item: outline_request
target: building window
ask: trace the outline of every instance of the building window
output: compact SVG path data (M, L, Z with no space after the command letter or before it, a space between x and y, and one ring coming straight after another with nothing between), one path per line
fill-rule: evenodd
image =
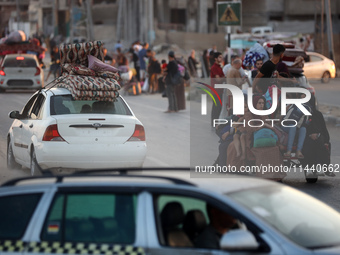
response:
M283 21L283 15L270 15L269 18L270 21Z
M185 25L186 23L186 10L184 9L171 9L171 23L176 24L181 24Z

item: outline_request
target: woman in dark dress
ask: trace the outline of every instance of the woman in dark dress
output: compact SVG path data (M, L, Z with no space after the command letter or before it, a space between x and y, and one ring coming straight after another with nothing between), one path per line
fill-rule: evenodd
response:
M329 133L326 126L324 118L322 113L316 109L316 102L315 98L312 94L309 103L312 109L312 116L310 116L310 123L307 127L307 132L302 151L304 156L304 158L301 162L303 166L307 166L312 167L313 165L315 169L318 164L322 166L325 164L330 165L330 138ZM332 172L325 171L325 175L334 176L334 173Z

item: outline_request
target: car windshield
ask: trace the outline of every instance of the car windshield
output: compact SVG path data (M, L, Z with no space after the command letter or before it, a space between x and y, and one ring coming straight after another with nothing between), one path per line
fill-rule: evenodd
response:
M230 197L251 210L254 213L272 226L292 241L306 248L325 248L340 245L340 214L336 211L322 202L294 189L280 185L268 187L250 189L228 194L228 197Z
M72 114L104 114L127 115L133 115L125 103L121 98L117 98L116 102L99 101L83 100L73 100L72 95L59 95L51 97L51 115Z
M6 59L3 65L5 67L37 67L36 60L30 57L19 57L13 58L11 57Z

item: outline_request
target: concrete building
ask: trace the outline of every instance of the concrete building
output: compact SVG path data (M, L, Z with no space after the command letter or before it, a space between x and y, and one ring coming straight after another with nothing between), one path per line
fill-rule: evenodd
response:
M19 1L13 0L0 0L0 36L2 36L6 33L10 32L10 27L9 29L8 23L11 17L12 16L15 22L19 21L20 22L27 22L28 20L28 8L30 1L28 0L23 0ZM15 12L14 17L13 17L11 13Z
M5 31L11 16L14 23L18 18L30 23L30 35L37 33L60 35L64 37L70 37L70 30L74 31L79 23L83 22L83 27L79 26L78 36L86 38L86 18L87 13L82 11L85 2L90 4L93 23L94 38L99 39L112 44L118 40L122 40L127 45L136 40L158 43L174 43L186 49L205 47L209 41L215 42L220 50L224 49L226 42L224 38L226 27L217 25L216 18L216 4L225 0L0 0L0 10L1 34ZM314 34L316 39L322 31L326 32L326 22L324 18L322 27L321 2L327 0L242 0L242 27L232 27L232 32L249 32L253 26L271 26L274 31L307 33ZM340 0L330 0L334 34L340 34ZM20 16L12 12L19 10ZM209 33L209 37L204 36Z

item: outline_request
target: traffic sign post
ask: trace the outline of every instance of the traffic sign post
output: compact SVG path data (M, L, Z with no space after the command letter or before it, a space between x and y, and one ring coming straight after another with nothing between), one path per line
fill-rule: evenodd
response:
M227 26L228 38L228 62L230 63L231 56L230 51L230 39L231 27L229 26L241 26L242 22L242 6L240 1L229 1L227 2L217 2L217 24L220 26Z

